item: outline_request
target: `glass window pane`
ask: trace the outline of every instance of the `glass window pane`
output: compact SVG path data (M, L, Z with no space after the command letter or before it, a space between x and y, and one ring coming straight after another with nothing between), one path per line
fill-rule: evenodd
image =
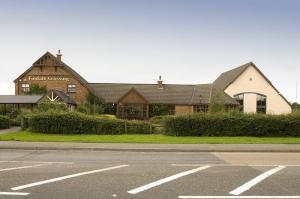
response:
M267 97L263 95L257 94L257 113L261 113L266 114L266 103Z

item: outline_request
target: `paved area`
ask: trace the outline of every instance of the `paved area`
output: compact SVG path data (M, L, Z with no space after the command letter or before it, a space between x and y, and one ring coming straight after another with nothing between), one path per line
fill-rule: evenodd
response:
M124 199L135 198L155 199L184 198L300 198L300 153L218 153L196 152L133 152L101 151L41 150L0 150L0 198L25 198L43 199L66 198L78 199L83 198L99 199L120 198Z
M82 150L115 151L128 151L151 152L300 152L300 144L136 144L114 143L74 143L52 142L29 142L7 141L0 141L0 149L16 149L39 150Z
M13 128L6 129L2 129L0 130L0 134L4 134L12 132L16 132L21 131L21 127L11 127Z

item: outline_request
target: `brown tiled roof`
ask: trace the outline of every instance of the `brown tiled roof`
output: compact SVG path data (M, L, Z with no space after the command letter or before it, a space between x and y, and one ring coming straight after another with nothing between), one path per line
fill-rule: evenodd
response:
M250 66L255 64L252 63L252 61L241 66L225 72L220 75L214 82L214 86L217 88L222 89L220 90L225 90L239 75Z
M10 95L0 95L0 104L37 104L43 97L43 95Z
M71 104L76 105L77 103L67 94L63 91L55 89L52 89L48 91L48 95L49 93L51 94L52 92L56 95L67 104Z
M190 105L203 103L208 104L211 96L211 92L216 90L214 87L213 90L211 84L188 85L168 84L164 84L164 89L158 89L157 84L133 84L111 83L90 83L89 85L94 91L96 95L103 98L107 102L112 103L116 103L125 94L132 89L134 89L140 93L149 103L154 104L175 104ZM221 96L223 101L227 104L237 104L237 102L233 99L220 90L223 95ZM201 94L201 100L199 99Z

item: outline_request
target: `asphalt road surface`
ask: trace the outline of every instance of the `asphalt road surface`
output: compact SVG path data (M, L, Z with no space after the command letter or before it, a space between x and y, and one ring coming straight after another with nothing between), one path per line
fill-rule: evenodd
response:
M129 198L138 199L201 198L300 198L300 153L200 153L144 152L120 152L98 151L48 151L0 150L0 198L11 199L16 198L25 199L29 198L40 199L105 199L116 198L125 199Z

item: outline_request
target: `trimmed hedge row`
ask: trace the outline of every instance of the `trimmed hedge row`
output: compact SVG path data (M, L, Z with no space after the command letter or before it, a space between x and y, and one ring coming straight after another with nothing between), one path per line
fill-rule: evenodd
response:
M169 135L182 136L245 136L268 137L300 136L300 114L278 115L247 114L229 113L225 113L219 114L216 113L212 114L198 114L184 115L169 117L165 119L166 132L165 133Z
M10 121L9 117L5 116L1 116L0 114L0 129L6 129L10 127Z
M140 121L128 121L117 119L101 119L94 116L90 116L79 113L74 113L66 112L56 113L50 112L52 113L43 113L31 115L28 121L28 126L31 131L44 133L65 134L151 134L150 124L146 122Z

